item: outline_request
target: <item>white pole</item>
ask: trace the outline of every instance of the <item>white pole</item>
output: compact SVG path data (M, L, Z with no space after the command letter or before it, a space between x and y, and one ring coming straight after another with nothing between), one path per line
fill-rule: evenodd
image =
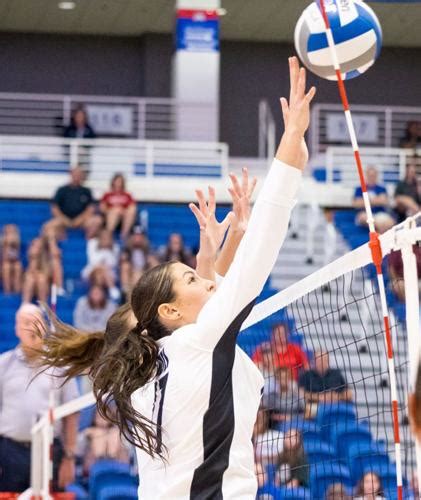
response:
M405 228L401 234L402 240L401 249L403 264L406 311L406 323L408 347L409 369L409 383L410 393L414 390L420 357L421 350L420 307L418 289L417 260L413 250L413 243L408 232L412 227L416 227L414 219L408 219L405 224ZM419 483L421 486L421 445L413 435L416 448L417 474ZM408 234L407 238L404 237Z

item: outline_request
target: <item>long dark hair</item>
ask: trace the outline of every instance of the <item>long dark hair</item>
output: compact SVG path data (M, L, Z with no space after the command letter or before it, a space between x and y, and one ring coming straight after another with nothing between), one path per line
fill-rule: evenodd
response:
M131 397L135 391L154 379L159 369L157 361L159 348L157 340L172 333L162 325L158 317L159 304L172 302L175 298L171 268L173 262L160 265L144 273L133 289L130 304L123 305L108 320L105 332L87 333L80 331L53 318L55 328L46 336L41 354L41 365L45 367L60 367L65 380L87 372L93 381L93 388L100 415L108 421L118 426L122 435L132 444L142 449L151 456L163 456L156 442L156 424L141 414L132 406Z

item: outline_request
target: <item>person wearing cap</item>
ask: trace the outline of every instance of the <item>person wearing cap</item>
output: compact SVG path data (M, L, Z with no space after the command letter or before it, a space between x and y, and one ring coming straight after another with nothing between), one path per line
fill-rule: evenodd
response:
M30 487L31 433L31 428L37 419L48 411L50 391L54 391L55 405L60 405L79 396L75 379L64 383L52 374L52 370L41 372L35 367L33 350L41 347L42 339L38 332L45 330L43 317L39 308L32 304L24 304L17 310L15 328L19 343L17 347L0 355L0 491L21 492ZM74 462L78 427L78 414L72 414L56 424L54 446L54 489L63 488L74 480L75 468Z

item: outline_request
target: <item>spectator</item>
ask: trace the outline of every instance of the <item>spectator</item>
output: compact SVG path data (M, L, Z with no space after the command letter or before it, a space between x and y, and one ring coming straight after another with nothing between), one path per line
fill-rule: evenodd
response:
M306 355L298 344L292 343L288 341L288 334L287 325L284 323L278 323L273 326L271 336L270 345L271 343L272 354L274 357L274 364L276 368L286 367L292 370L293 379L297 380L298 376L300 370L308 368L308 360ZM262 361L262 346L258 346L252 357L253 361L258 364Z
M63 133L64 137L69 138L78 138L93 139L97 137L93 129L89 123L87 114L83 106L79 106L73 111L70 124L65 128Z
M81 167L78 166L71 169L70 173L71 179L70 183L59 188L55 194L52 204L52 209L53 219L46 224L47 228L52 227L62 232L65 228L81 228L85 230L87 238L91 237L96 233L103 223L102 217L94 213L94 205L91 190L83 185L84 177L84 173Z
M329 353L322 351L316 351L314 357L314 368L308 370L302 373L299 378L298 385L304 392L304 397L306 401L306 417L312 418L317 410L318 403L322 402L327 403L335 401L347 401L352 399L352 393L348 388L344 377L342 373L339 369L330 368Z
M149 240L146 235L138 225L134 229L133 233L128 239L127 244L121 253L120 258L120 281L122 290L128 298L134 285L145 271L159 264L158 258L151 252Z
M118 427L107 421L96 411L92 426L87 428L84 432L84 436L86 440L86 449L84 455L84 459L83 468L85 473L89 473L90 467L99 459L107 458L117 460L121 462L128 462L129 456L127 448L123 445Z
M369 196L375 225L377 230L382 233L391 228L394 224L394 220L388 212L389 208L389 201L386 189L383 185L378 184L378 173L376 168L372 166L367 168L366 173L367 192ZM362 189L360 186L355 189L353 203L354 209L358 210L356 217L356 224L364 227L367 223L367 215L364 209L364 203Z
M107 292L103 287L96 285L92 285L89 290L87 295L79 298L74 311L74 326L82 331L91 332L105 331L106 324L109 318L116 308L116 305L108 299Z
M409 121L405 130L405 134L400 141L400 148L409 148L414 149L421 145L421 123L416 121Z
M186 248L184 244L183 237L178 233L170 233L167 244L161 251L161 261L164 262L173 261L177 261L190 266L193 267L193 257L189 249Z
M354 496L354 500L380 500L385 498L382 490L382 486L381 481L379 477L376 473L372 472L366 472L359 482L356 489L356 495Z
M271 398L268 402L273 405L268 407L274 410L273 419L277 421L282 421L289 420L294 416L298 415L302 411L300 396L297 383L293 378L290 368L284 367L276 370L277 387L279 391L277 394L271 394Z
M405 301L405 291L403 277L403 264L401 250L397 250L390 253L387 258L389 273L392 283L392 288L395 293L400 301L403 302ZM418 284L419 292L421 292L421 248L417 245L413 245L413 251L416 257L417 265Z
M283 450L283 433L272 428L271 413L266 409L262 407L258 411L253 433L253 441L255 449L255 459L262 464L263 467L269 464L277 463L278 457Z
M0 262L1 260L1 275L3 292L7 294L12 293L20 293L22 288L22 277L21 246L19 228L14 224L6 224L3 228L1 243Z
M351 500L351 497L348 492L347 489L344 484L340 483L335 483L330 485L327 489L325 497L325 500Z
M119 260L119 246L114 242L112 234L107 229L102 229L97 237L89 239L87 246L87 264L82 271L82 277L92 284L92 272L102 276L102 280L107 288L113 300L118 300L119 296L119 292L116 288L117 272L117 268Z
M405 178L397 184L395 192L395 210L398 218L398 222L402 222L406 217L414 215L420 210L421 200L421 194L417 179L417 172L415 159L413 160L406 166L406 171Z
M309 482L309 464L304 449L301 435L299 431L295 429L289 429L284 436L284 441L283 450L278 459L277 464L277 470L275 482L279 486L284 486L290 488L307 487Z
M0 355L0 466L0 491L21 492L30 487L31 439L31 427L37 418L48 411L50 390L54 389L57 404L62 404L78 397L77 384L73 378L64 384L50 370L38 372L31 361L33 350L42 348L42 339L38 332L44 330L41 311L34 304L25 304L16 312L16 334L20 342L17 348ZM73 414L64 418L61 425L55 425L54 454L54 489L63 488L74 480L75 472L74 457L78 424L78 414Z
M104 214L107 230L113 233L120 224L121 227L121 239L126 240L136 220L137 214L137 205L130 193L125 190L125 180L123 174L115 174L111 182L111 190L105 193L100 203L100 211Z
M28 250L28 266L24 276L22 295L23 302L31 302L33 298L42 302L47 302L51 285L54 281L57 287L57 291L59 295L64 295L63 284L63 271L61 259L61 252L57 244L54 231L51 227L45 229L44 234L32 241Z
M268 483L268 475L265 467L259 462L255 462L255 474L257 479L258 485L258 490L260 490L265 487Z

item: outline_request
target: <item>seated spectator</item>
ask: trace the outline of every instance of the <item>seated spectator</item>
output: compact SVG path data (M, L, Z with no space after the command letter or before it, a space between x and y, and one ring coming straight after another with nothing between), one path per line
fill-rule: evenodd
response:
M90 468L97 460L106 458L125 462L129 462L129 456L128 449L123 445L118 427L107 421L96 411L92 426L87 428L83 433L86 440L86 449L84 455L84 459L83 468L86 474L88 473Z
M273 423L271 419L271 412L262 407L258 411L253 433L253 442L255 450L255 459L262 464L263 467L269 464L277 463L278 457L283 449L283 433L272 428L271 427Z
M301 434L297 429L290 429L285 433L283 449L282 453L279 455L277 463L277 470L275 480L276 485L290 488L307 487L309 483L309 464L304 449Z
M119 260L119 247L114 241L111 233L107 229L102 229L97 238L90 238L87 244L87 264L82 271L82 277L92 284L92 274L102 275L102 280L107 288L113 300L118 300L119 296L119 292L116 288L117 274L117 268ZM97 283L101 280L97 277L95 282Z
M268 408L274 409L273 419L277 421L284 421L289 420L294 416L298 415L302 410L302 404L297 382L293 379L291 371L289 368L284 367L282 368L278 368L276 372L277 385L279 392L276 394L271 394L268 402L273 405Z
M402 222L409 216L415 215L421 208L421 192L417 177L417 169L415 160L411 160L406 167L406 171L405 178L398 183L395 190L395 211L398 218L398 222Z
M400 148L409 148L414 149L421 146L421 123L417 121L409 121L405 130L405 134L400 141Z
M386 189L383 185L378 184L378 173L375 167L367 167L366 174L367 193L370 199L374 221L377 230L382 233L391 228L394 224L394 218L388 213L389 207L389 201ZM362 189L360 186L355 189L353 201L353 207L358 211L356 215L356 224L364 226L367 224L367 215L365 211Z
M120 255L120 281L122 290L126 297L130 295L132 288L141 276L143 272L159 264L159 259L151 252L149 240L146 235L138 225L134 229L133 233L128 239L126 247L123 250Z
M63 136L67 138L80 138L93 139L97 137L91 125L89 124L87 114L83 106L79 106L73 111L70 124L64 129Z
M366 472L359 482L356 489L356 495L354 496L354 500L381 500L385 498L382 489L383 491L381 480L377 474L373 472Z
M351 497L348 492L347 489L344 484L340 483L335 483L330 485L327 489L325 497L325 500L351 500Z
M14 293L20 293L22 288L22 275L21 250L21 246L19 228L14 224L6 224L3 228L1 242L0 260L1 264L1 276L3 291L5 294Z
M100 203L100 211L104 214L107 230L113 233L120 224L120 234L122 240L126 240L136 220L137 214L137 205L131 194L125 191L125 180L122 174L115 174L111 182L111 190L105 193Z
M98 229L103 223L102 217L94 214L95 212L91 190L83 185L84 177L84 173L81 167L77 166L70 171L71 179L70 183L59 188L55 194L52 203L52 209L53 219L49 221L46 225L48 229L52 228L59 232L63 232L67 228L81 228L85 230L88 239L97 233Z
M48 412L50 393L54 393L56 405L59 406L73 400L79 396L75 378L64 382L56 376L63 372L49 369L39 372L34 363L34 350L42 349L42 339L40 333L45 331L43 315L38 307L32 304L24 304L17 310L15 328L19 343L17 347L0 355L0 392L1 396L0 413L0 492L22 492L30 487L31 457L31 429L35 421ZM75 451L79 416L77 412L65 417L54 426L53 457L53 491L66 486L75 480ZM13 494L7 498L16 498Z
M302 373L299 378L298 382L299 388L304 391L304 397L306 401L306 418L313 418L317 410L318 403L322 402L327 403L335 401L347 401L352 399L352 394L341 371L336 368L330 368L329 353L322 351L316 351L314 357L314 367Z
M79 298L74 311L74 326L82 331L91 332L96 332L105 331L106 324L110 316L116 309L116 305L108 299L107 290L102 287L95 285L90 287L87 295Z
M63 285L63 271L61 259L61 252L57 244L56 237L53 229L47 227L44 234L32 241L28 250L28 266L24 275L22 294L22 298L23 302L31 302L34 298L39 301L43 302L47 302L51 285L55 282L59 296L64 294Z
M193 267L193 258L192 254L189 249L186 248L184 244L183 237L178 233L170 233L166 247L161 248L160 255L162 262L177 261L187 265Z
M403 277L403 266L402 255L400 250L396 250L391 252L387 257L388 268L390 277L392 282L392 288L394 292L397 296L400 301L403 302L405 301L405 291ZM421 248L417 245L413 245L413 251L416 257L417 265L418 281L418 285L419 291L421 294Z
M274 355L274 366L278 368L286 367L292 370L293 379L297 380L299 371L308 368L308 360L306 355L298 344L295 344L288 341L288 334L287 325L281 322L273 325L270 343L273 357ZM261 363L262 357L262 346L258 346L251 359L257 364Z

